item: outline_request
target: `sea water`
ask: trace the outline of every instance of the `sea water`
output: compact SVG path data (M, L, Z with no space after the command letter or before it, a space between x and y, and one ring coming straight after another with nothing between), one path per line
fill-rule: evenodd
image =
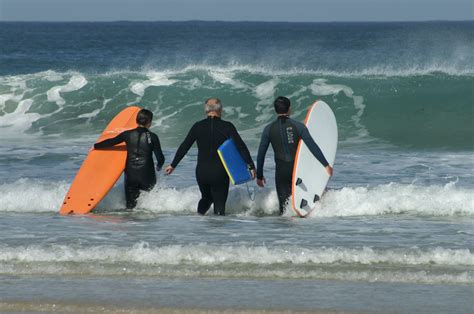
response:
M218 22L122 23L0 23L0 308L24 309L25 304L68 304L162 308L332 310L372 312L472 312L474 285L474 112L474 22L378 23L222 23ZM310 104L318 98L328 103L334 112L339 126L339 148L329 189L308 219L295 218L290 209L280 218L274 183L274 165L271 147L265 163L266 188L260 189L254 183L230 188L226 217L196 216L196 208L200 195L194 176L197 149L193 148L170 177L159 174L156 188L140 196L136 211L123 213L125 205L122 179L89 217L60 217L58 211L68 187L92 144L111 118L126 106L137 105L153 110L155 117L151 130L159 135L168 164L193 123L204 118L203 103L207 97L219 97L224 103L223 118L234 123L255 157L262 129L275 118L271 101L280 94L291 98L293 118L302 121Z

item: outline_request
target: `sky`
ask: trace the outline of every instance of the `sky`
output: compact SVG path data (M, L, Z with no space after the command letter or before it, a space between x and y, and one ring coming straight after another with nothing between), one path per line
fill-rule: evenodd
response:
M415 21L438 20L474 20L474 0L0 0L0 21L151 21L181 21L185 20L224 21L276 21L299 22L353 21Z

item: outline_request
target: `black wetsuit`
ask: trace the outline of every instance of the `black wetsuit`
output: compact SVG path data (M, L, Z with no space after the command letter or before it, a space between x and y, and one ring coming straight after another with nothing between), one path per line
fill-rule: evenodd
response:
M233 139L242 157L252 170L255 168L248 149L232 123L224 121L217 117L209 117L194 124L187 135L185 139L178 149L171 165L174 169L185 155L196 140L198 148L198 157L196 169L196 177L202 197L199 202L197 212L203 216L208 210L213 202L214 205L214 213L220 215L225 215L225 204L227 199L229 186L229 178L221 162L217 152L218 147L225 142L229 137Z
M152 155L153 152L157 160L158 169L163 166L165 159L161 149L160 142L158 136L142 126L137 128L123 132L114 138L108 139L94 145L95 149L111 147L125 141L127 150L127 156L125 168L125 187L126 205L128 209L135 207L141 190L151 190L156 183L156 177Z
M269 145L271 142L274 152L274 156L276 165L275 180L279 204L280 214L283 213L287 200L291 194L291 190L293 166L299 140L302 139L307 146L316 158L320 161L322 165L326 167L328 163L320 149L314 141L305 125L286 116L279 116L277 120L266 126L262 134L261 141L259 147L257 159L257 178L262 180L265 156Z

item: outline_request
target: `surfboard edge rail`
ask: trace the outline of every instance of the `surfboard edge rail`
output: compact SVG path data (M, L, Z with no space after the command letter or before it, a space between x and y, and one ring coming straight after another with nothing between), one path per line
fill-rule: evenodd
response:
M63 216L72 215L88 215L103 200L119 179L123 171L118 174L117 176L112 178L110 187L107 186L107 190L108 192L102 195L91 197L91 205L87 205L92 208L88 210L79 210L76 212L72 209L66 209L65 207L71 198L72 189L75 181L82 169L86 161L94 150L93 148L88 154L77 171L61 204L59 210L59 214ZM129 124L132 119L136 118L136 115L141 108L142 107L136 106L128 106L123 109L113 117L99 136L95 142L99 141L105 134L110 134L117 135L118 133L108 130L109 126L117 116L121 113L126 110L132 110L131 114L129 118L124 124L125 125ZM113 131L120 129L122 132L128 130L133 129L133 127L115 127ZM102 139L104 140L112 137L107 137Z
M296 171L298 162L298 158L300 151L302 143L302 139L300 139L298 143L298 144L295 157L295 161L293 166L292 179L292 189L291 200L293 210L300 218L304 218L311 212L307 212L306 214L301 213L297 208L295 201L294 189L293 188L295 186L296 178ZM318 100L315 100L309 108L304 121L305 127L306 125L308 120L314 108L317 104Z

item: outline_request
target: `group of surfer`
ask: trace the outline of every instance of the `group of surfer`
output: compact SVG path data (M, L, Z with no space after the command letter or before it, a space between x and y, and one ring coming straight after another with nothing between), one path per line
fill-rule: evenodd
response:
M256 169L249 151L236 129L232 123L221 119L223 106L219 98L210 98L206 100L205 105L206 119L196 122L191 128L186 137L179 147L170 165L164 169L168 176L172 173L194 143L197 142L198 152L196 171L196 178L201 194L201 199L198 204L197 212L202 215L206 214L212 204L216 215L225 215L225 206L229 189L229 178L223 165L218 155L217 149L229 138L233 139L240 154L250 170L253 179L257 178L257 185L263 188L266 183L263 170L265 157L270 142L274 151L276 167L275 174L275 180L279 203L280 215L284 212L286 202L291 194L292 174L299 139L303 140L306 145L312 153L326 169L327 173L331 176L333 171L320 149L311 136L305 125L290 118L291 104L288 98L282 96L275 98L274 107L278 118L264 128L259 146ZM93 148L98 149L114 146L125 141L127 149L127 157L125 169L125 187L126 205L129 210L135 207L141 190L151 190L157 182L152 154L154 153L157 161L156 170L160 172L165 160L158 136L149 130L153 117L153 113L146 109L141 109L137 115L137 128L123 132L116 137L95 144Z

